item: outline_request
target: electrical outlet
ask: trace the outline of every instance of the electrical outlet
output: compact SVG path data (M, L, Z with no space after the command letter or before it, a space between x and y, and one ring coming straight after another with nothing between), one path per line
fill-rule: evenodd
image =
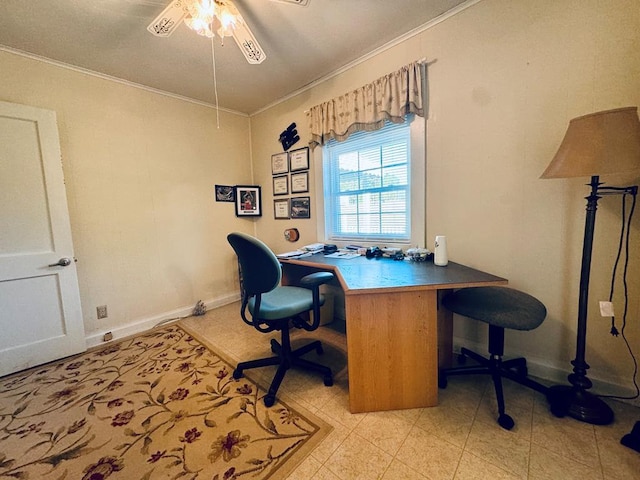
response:
M110 341L113 339L113 335L112 332L106 332L103 336L103 341L106 342Z
M101 305L96 308L97 312L97 319L102 319L107 318L108 314L107 313L107 305Z
M614 308L612 302L606 301L600 301L599 303L601 316L604 317L614 317Z

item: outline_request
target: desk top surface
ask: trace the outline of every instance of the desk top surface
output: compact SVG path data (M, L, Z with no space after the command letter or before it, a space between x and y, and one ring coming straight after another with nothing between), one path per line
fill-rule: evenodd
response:
M507 285L506 279L459 264L450 261L446 267L435 266L431 259L424 262L416 262L405 260L399 261L386 258L376 258L368 259L363 256L349 259L327 258L321 252L314 255L297 259L279 259L283 265L294 265L323 270L329 270L336 274L341 285L347 294L367 293L374 290L385 289L383 290L395 289L402 290L456 288L491 285Z

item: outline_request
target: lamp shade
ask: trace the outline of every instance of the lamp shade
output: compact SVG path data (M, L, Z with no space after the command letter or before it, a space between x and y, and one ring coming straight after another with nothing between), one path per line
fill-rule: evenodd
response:
M572 119L562 142L553 159L540 178L560 178L590 176L597 176L609 174L640 172L640 123L636 106L598 112Z

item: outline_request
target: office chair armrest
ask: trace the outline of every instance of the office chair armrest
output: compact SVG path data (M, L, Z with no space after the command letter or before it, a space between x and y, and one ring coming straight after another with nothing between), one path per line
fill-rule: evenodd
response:
M301 287L312 289L321 285L327 283L333 279L334 275L329 272L317 272L305 276L301 278L299 282Z
M267 333L277 329L277 327L265 321L259 319L259 313L256 317L248 318L247 314L248 308L249 296L245 292L243 295L241 309L241 318L246 324L251 326L255 328L259 331L263 333ZM255 295L254 312L260 312L261 294Z
M313 319L312 323L308 323L300 318L293 321L296 328L302 328L308 331L314 330L318 328L320 321L320 296L319 289L320 285L324 284L330 281L335 277L331 272L316 272L302 277L299 282L299 286L312 290L313 302Z

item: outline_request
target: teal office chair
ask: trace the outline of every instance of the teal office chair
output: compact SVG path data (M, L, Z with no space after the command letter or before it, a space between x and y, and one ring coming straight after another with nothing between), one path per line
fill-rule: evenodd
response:
M326 386L333 386L333 376L330 368L301 358L301 356L313 350L320 354L324 352L320 341L315 341L295 350L291 350L290 337L290 326L310 331L317 330L320 320L320 308L325 301L319 290L320 285L328 282L333 278L333 274L328 272L318 272L303 277L300 281L301 287L293 286L280 286L282 274L280 263L272 251L260 240L242 233L231 233L226 237L237 255L240 267L242 296L241 309L241 316L244 322L261 332L266 333L278 330L281 332L281 342L271 339L271 349L275 356L239 363L233 373L235 379L242 378L244 370L278 364L278 369L264 398L265 406L270 407L275 403L277 391L288 369L292 367L299 367L321 373ZM313 312L313 316L304 315L309 312Z

